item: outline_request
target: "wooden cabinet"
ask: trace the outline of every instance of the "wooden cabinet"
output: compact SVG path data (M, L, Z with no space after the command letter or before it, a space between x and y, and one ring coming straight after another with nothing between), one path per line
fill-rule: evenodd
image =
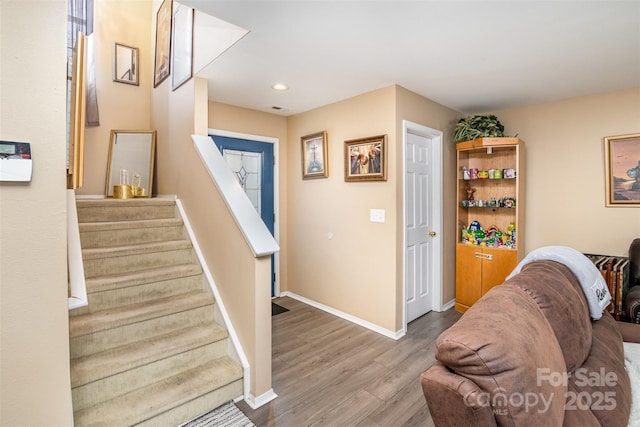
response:
M455 309L461 312L465 311L494 286L501 284L523 256L524 250L524 142L516 138L482 138L471 141L460 142L456 145L458 174L457 183L457 207L456 212L457 234L456 257L456 300Z

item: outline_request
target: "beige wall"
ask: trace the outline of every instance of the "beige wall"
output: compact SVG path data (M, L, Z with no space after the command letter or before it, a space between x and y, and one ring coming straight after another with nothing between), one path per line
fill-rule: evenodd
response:
M576 98L495 112L509 134L517 134L526 144L527 185L526 190L526 252L545 245L564 245L573 247L583 252L624 256L628 254L628 246L634 238L640 237L640 208L605 207L605 188L604 137L640 132L640 88Z
M290 117L288 121L288 137L289 155L287 160L288 178L288 290L302 296L372 323L393 332L397 332L396 253L396 225L398 221L396 205L397 170L396 165L398 149L395 115L395 87L391 86L343 101ZM386 182L344 182L344 140L387 134L387 157L388 165ZM328 133L328 179L302 180L300 137L324 130ZM385 210L385 223L373 223L368 220L372 208Z
M75 193L79 195L104 195L110 135L111 129L128 130L150 130L151 100L151 92L153 84L152 20L152 1L111 0L95 0L95 21L94 34L96 81L100 120L100 127L87 127L85 131L85 185ZM112 75L113 42L139 48L139 86L113 82Z
M0 426L71 426L71 402L69 360L66 255L66 69L66 1L4 1L0 2L0 93L0 139L30 142L33 160L33 175L30 183L0 183Z
M289 291L364 320L392 332L400 331L403 326L403 258L403 176L397 172L403 168L402 147L403 135L402 121L406 120L444 131L444 177L445 187L444 226L445 234L455 234L453 208L454 188L446 177L455 173L455 149L448 141L458 113L398 86L391 86L289 118L288 205ZM344 141L387 133L388 170L387 182L345 183L344 178ZM302 180L300 137L321 130L328 131L329 147L329 179ZM454 298L455 287L454 266L454 236L445 240L443 301L447 302ZM385 210L385 224L373 223L368 220L372 208Z

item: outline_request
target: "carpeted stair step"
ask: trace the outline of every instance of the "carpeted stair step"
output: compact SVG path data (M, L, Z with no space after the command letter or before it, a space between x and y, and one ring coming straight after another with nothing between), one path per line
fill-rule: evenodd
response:
M204 280L201 267L197 264L191 263L150 269L91 278L86 280L88 300L88 305L71 311L69 316L76 316L128 304L137 303L180 294L195 290L204 289Z
M218 341L226 339L228 335L226 331L216 324L207 323L191 328L181 330L129 344L91 355L73 359L73 365L71 369L71 382L73 388L96 381L102 378L118 374L180 353ZM211 358L218 358L224 355L225 347L223 352Z
M161 336L119 347L100 353L73 359L71 372L72 390L75 410L83 409L110 399L114 396L126 393L200 365L206 361L218 359L226 355L228 350L228 336L225 330L209 322Z
M76 201L79 223L94 222L119 221L153 219L170 218L174 218L178 216L176 210L175 200L171 199L155 198L143 198L139 199L81 199Z
M82 250L85 276L87 278L144 270L153 268L194 262L195 258L190 241L186 239L160 242L155 242L133 245L103 248L91 248Z
M203 291L194 291L177 296L164 298L147 302L128 305L116 308L78 316L71 317L69 321L70 337L72 338L87 334L91 334L132 324L151 320L174 313L182 312L196 308L214 304L214 299L210 293Z
M71 359L107 350L119 346L128 344L185 328L194 327L206 322L215 322L214 310L210 304L193 309L174 313L147 321L139 322L97 332L93 334L88 334L70 337L70 355ZM70 318L70 323L76 318Z
M224 352L227 341L222 340L167 357L128 371L91 382L72 389L72 397L75 410L80 410L94 406L120 395L125 394L150 384L176 375L180 373L224 356L219 354Z
M212 409L242 393L242 368L235 362L226 356L197 367L90 407L74 411L74 422L76 426L130 426L145 422L149 425L172 425L166 423L173 418L186 421L205 412L199 409L193 414L188 413L189 404L201 399L207 400L206 407ZM215 401L221 399L217 405Z
M166 219L134 220L130 221L96 222L83 223L79 224L81 243L83 248L90 248L119 246L131 244L184 239L185 235L182 220L179 218L168 218Z

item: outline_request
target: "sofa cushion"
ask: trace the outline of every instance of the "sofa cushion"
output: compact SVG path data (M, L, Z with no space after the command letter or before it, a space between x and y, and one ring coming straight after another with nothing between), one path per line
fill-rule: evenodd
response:
M563 425L566 382L540 380L540 374L566 373L566 365L554 332L538 306L526 292L517 286L498 286L493 288L467 311L455 324L440 335L436 343L436 358L454 372L475 382L485 394L476 396L476 400L483 399L480 403L491 404L498 426Z
M527 264L522 268L522 272L505 283L522 289L530 295L540 308L550 324L555 334L563 354L568 372L582 365L589 353L592 342L592 331L588 305L579 283L575 276L568 267L556 261L543 260Z
M600 320L593 322L593 341L590 353L583 365L569 372L566 410L577 412L592 412L602 426L627 426L630 412L631 400L631 389L630 380L624 365L624 355L623 342L615 321L610 314L605 313Z

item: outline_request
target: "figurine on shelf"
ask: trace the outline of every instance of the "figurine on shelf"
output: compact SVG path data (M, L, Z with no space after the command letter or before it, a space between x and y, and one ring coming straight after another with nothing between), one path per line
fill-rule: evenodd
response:
M479 222L480 221L474 220L470 225L468 229L471 231L481 230L482 228Z
M507 232L506 232L509 237L505 245L510 248L515 248L516 244L516 228L515 223L512 222L508 224L507 228Z
M515 198L511 197L506 197L504 198L503 199L503 206L507 208L515 208L516 204L516 202Z
M473 201L474 200L474 194L476 190L476 189L472 187L468 184L466 190L467 196L467 200Z

